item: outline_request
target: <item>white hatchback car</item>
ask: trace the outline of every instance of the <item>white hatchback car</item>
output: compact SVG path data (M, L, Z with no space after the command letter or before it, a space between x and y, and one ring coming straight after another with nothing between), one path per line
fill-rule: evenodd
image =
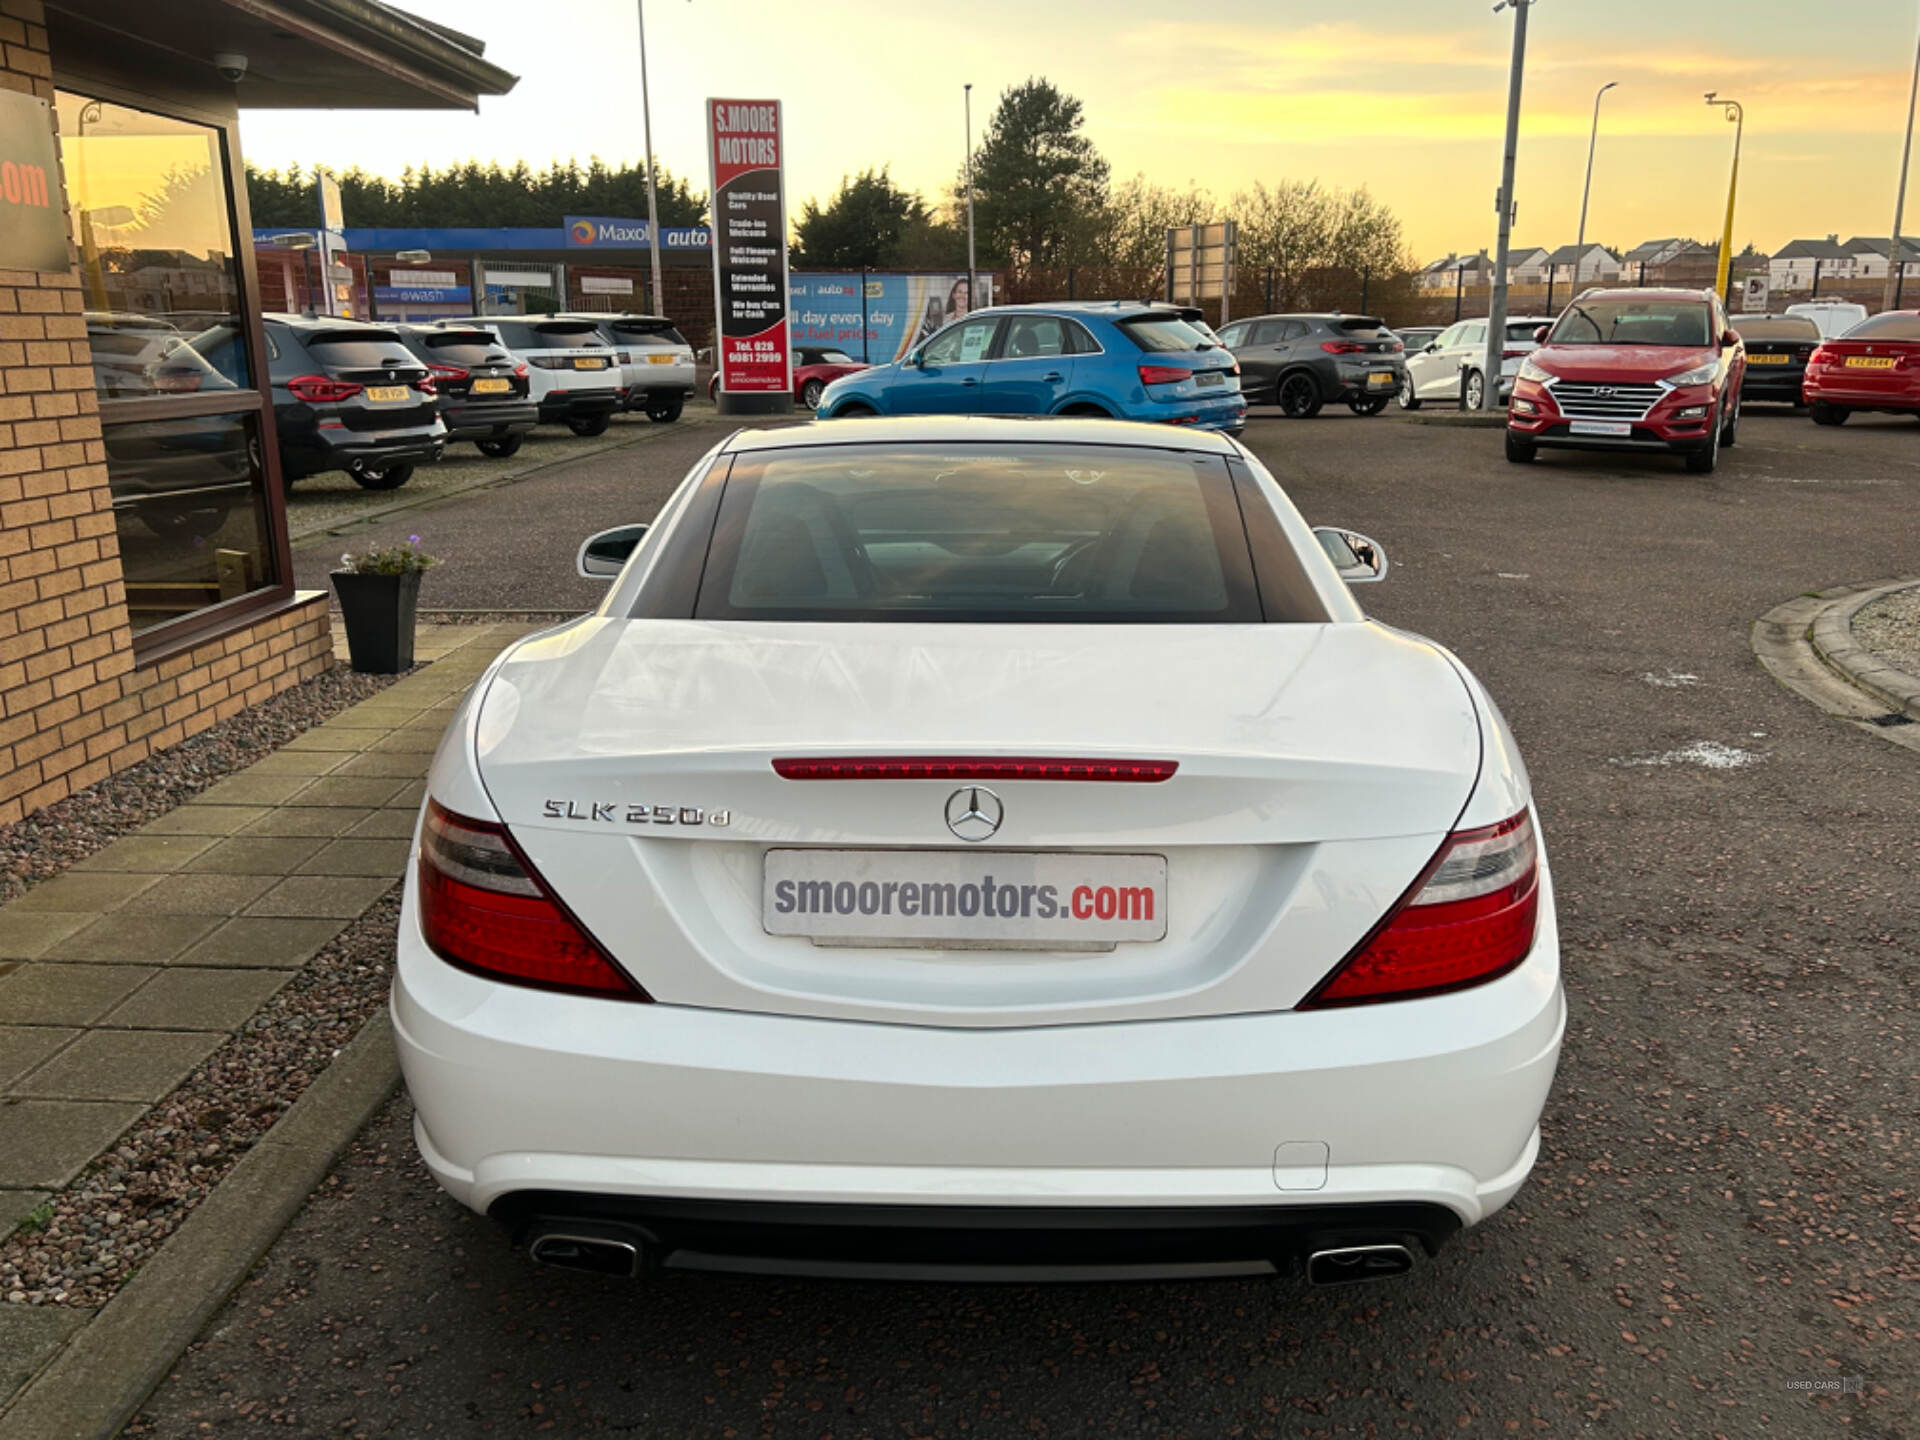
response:
M537 404L540 423L565 423L577 436L596 436L607 430L612 415L624 405L625 393L622 368L615 352L592 321L531 314L527 316L477 316L459 323L491 331L511 354L529 367L530 395Z
M432 766L400 923L392 1012L425 1163L452 1196L506 1223L538 1261L610 1273L659 1266L886 1276L1228 1274L1296 1267L1317 1283L1396 1275L1511 1199L1531 1170L1565 1023L1553 894L1525 769L1501 714L1462 663L1435 643L1366 619L1344 584L1384 574L1381 547L1351 532L1309 529L1260 462L1229 438L1108 421L933 417L739 431L697 463L652 525L602 533L581 548L580 572L613 577L598 612L519 642L495 661L457 711Z

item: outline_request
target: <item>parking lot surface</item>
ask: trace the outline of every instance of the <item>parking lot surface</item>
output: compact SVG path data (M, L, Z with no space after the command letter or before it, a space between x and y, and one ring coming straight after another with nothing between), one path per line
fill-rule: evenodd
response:
M1313 1291L1295 1279L1060 1287L883 1285L685 1276L629 1285L530 1267L489 1225L438 1195L413 1155L403 1097L370 1129L150 1404L136 1432L167 1437L269 1430L344 1435L615 1433L668 1436L1331 1436L1336 1435L1909 1436L1920 1408L1913 1103L1920 780L1912 753L1833 720L1774 684L1752 660L1749 625L1777 602L1829 584L1920 571L1920 434L1911 422L1862 418L1838 431L1754 411L1715 476L1687 476L1678 461L1553 453L1529 468L1503 463L1498 432L1329 414L1309 423L1258 417L1246 435L1312 522L1347 524L1380 540L1394 563L1388 582L1358 593L1371 612L1456 648L1504 707L1529 761L1556 877L1571 1017L1538 1169L1510 1208L1399 1283ZM451 562L428 578L427 606L583 606L597 592L570 577L573 548L587 530L645 517L720 432L708 426L429 511L408 526Z

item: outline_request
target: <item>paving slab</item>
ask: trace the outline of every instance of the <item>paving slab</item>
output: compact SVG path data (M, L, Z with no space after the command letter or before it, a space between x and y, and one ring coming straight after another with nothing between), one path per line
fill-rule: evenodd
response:
M77 872L113 871L155 874L177 870L214 842L209 837L193 835L152 835L136 833L118 839L72 867Z
M325 775L344 761L338 752L312 751L299 751L283 749L262 757L248 768L248 773L254 774L318 776Z
M344 777L389 777L411 780L420 778L429 766L429 757L415 752L369 751L345 760L334 773Z
M330 776L314 780L298 792L297 803L303 806L345 806L361 808L377 807L387 803L405 786L406 781L398 777L352 777Z
M118 1027L218 1030L230 1031L242 1025L269 998L292 979L292 972L254 969L177 967L164 971L105 1016L100 1025Z
M219 873L282 876L292 872L299 864L318 851L326 841L318 837L265 837L249 833L224 840L193 862L193 869Z
M244 836L270 836L330 838L346 832L359 822L376 813L373 809L335 806L284 806L267 811L261 819L249 825L240 833Z
M296 970L340 933L341 921L330 918L257 917L243 916L228 920L215 931L179 957L178 965L192 967L228 967Z
M412 839L417 824L418 814L417 808L407 810L388 808L373 812L352 826L345 834L352 837Z
M409 753L431 756L439 747L442 732L432 733L424 731L397 731L375 738L364 748L370 752L390 752Z
M0 1092L6 1091L8 1087L43 1063L80 1034L80 1030L69 1028L13 1025L0 1025Z
M398 878L404 873L411 842L399 839L347 838L331 841L297 867L299 874Z
M11 1023L25 1025L82 1026L95 1023L159 972L155 969L130 966L37 963L28 965L0 978L0 1012Z
M0 1189L0 1238L6 1237L46 1201L51 1193L43 1189ZM6 1341L0 1337L0 1349L4 1349Z
M116 909L158 882L159 876L154 874L70 871L49 879L7 905L0 915L52 911L73 913L102 912Z
M197 835L222 836L234 833L246 825L271 813L267 807L212 804L191 802L179 806L144 825L140 833L147 835Z
M354 919L362 913L400 878L397 872L373 877L345 876L294 876L283 880L248 908L247 915Z
M17 960L36 959L75 932L97 921L98 914L48 911L18 911L9 907L0 911L0 957Z
M294 794L311 782L308 778L296 776L255 775L248 771L243 771L210 788L201 798L204 803L226 805L272 806L287 803Z
M410 812L417 811L424 801L426 792L426 781L422 779L408 784L385 802L387 808L401 809Z
M189 872L167 877L165 884L157 885L128 902L121 913L134 914L210 915L224 917L238 912L272 885L276 878L270 875L195 873Z
M167 963L213 929L218 920L209 915L132 913L122 910L102 917L49 948L41 958L50 961L73 961L96 965L154 965Z
M146 1109L140 1103L0 1098L0 1188L61 1188Z
M139 1101L151 1104L164 1097L227 1038L224 1033L168 1030L91 1030L12 1087L15 1094L42 1098Z
M95 1312L79 1307L57 1306L35 1306L0 1304L0 1395L10 1395L16 1392L44 1367L66 1344L71 1336L89 1322Z
M349 732L336 730L330 731L321 726L303 733L287 743L284 749L308 752L329 752L339 754L352 754L364 749L367 741L374 732L356 730Z

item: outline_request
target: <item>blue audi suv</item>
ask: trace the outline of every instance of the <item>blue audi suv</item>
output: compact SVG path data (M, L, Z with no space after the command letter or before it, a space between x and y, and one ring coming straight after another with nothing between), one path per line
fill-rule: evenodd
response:
M826 387L815 414L822 419L880 415L962 414L1095 416L1164 423L1237 433L1244 427L1247 411L1235 358L1208 332L1194 325L1199 312L1142 302L1067 303L994 307L973 312L933 335L901 360L843 376Z

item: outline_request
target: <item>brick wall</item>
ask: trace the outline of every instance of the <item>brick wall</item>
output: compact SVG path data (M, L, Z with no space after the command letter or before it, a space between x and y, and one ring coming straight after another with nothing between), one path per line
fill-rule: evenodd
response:
M55 274L0 270L0 825L59 799L332 664L324 595L149 667L136 669L77 273ZM53 99L52 69L41 0L0 0L0 87Z

